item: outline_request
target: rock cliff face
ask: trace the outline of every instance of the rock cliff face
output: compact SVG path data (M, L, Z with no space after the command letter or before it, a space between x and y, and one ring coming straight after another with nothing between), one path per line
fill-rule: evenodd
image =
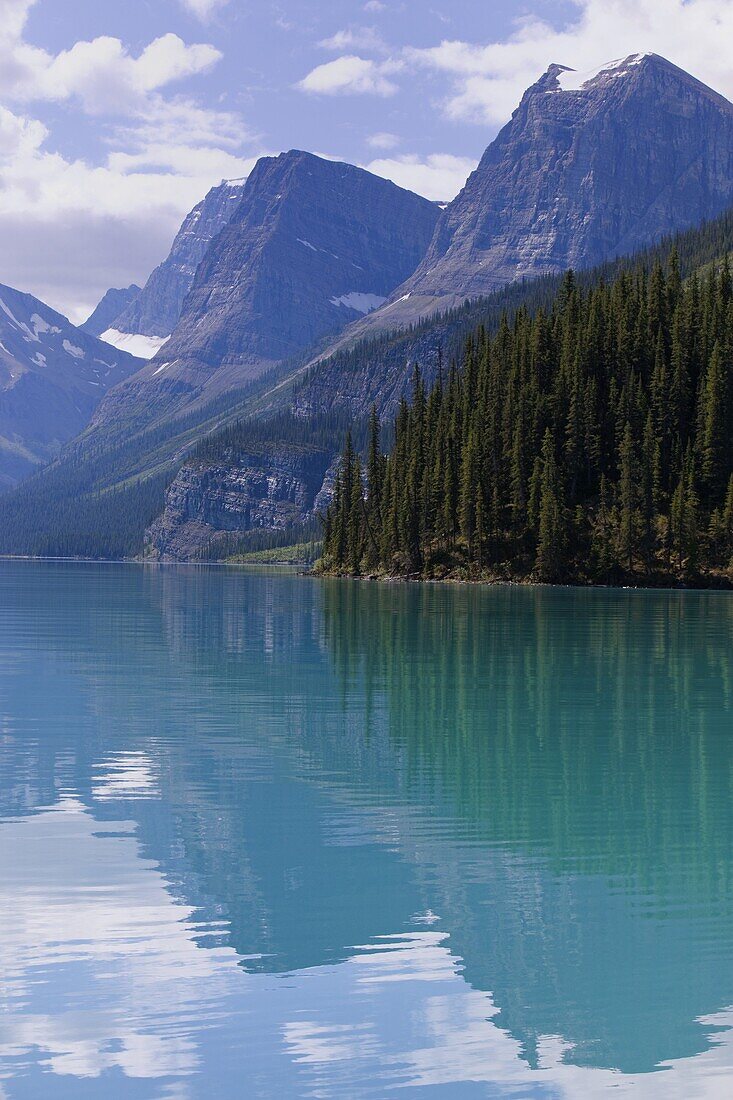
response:
M0 490L9 488L57 455L63 444L84 429L97 405L109 388L120 382L140 367L140 361L111 347L73 325L65 318L31 295L0 285Z
M389 302L348 336L399 327L428 314L490 292L506 283L548 272L588 267L633 251L669 233L715 216L733 201L733 105L693 77L657 55L633 55L585 75L555 64L526 92L512 118L488 149L461 193L442 214L429 249L414 274L393 294Z
M306 152L293 151L277 157L260 159L247 182L242 201L228 226L213 243L200 266L179 324L157 361L170 364L166 372L205 378L210 390L234 375L250 377L268 366L302 352L323 337L376 308L417 265L429 243L440 211L434 204L383 179L347 164L327 161Z
M146 534L146 549L162 561L189 560L232 535L258 529L282 530L301 523L314 514L316 496L323 484L332 455L314 448L299 448L282 444L249 452L225 453L216 461L192 459L184 465L167 492L165 511Z
M213 239L231 219L242 196L243 182L224 182L210 191L185 219L175 239L168 258L155 269L140 292L121 306L117 313L99 334L106 332L164 338L170 336L178 321L185 298L191 288L197 268Z
M82 330L98 337L113 326L119 316L141 292L141 288L135 284L123 289L114 288L107 291L94 311L84 324L80 326Z
M151 423L186 413L241 389L269 367L307 348L327 333L335 332L379 304L415 266L428 244L440 212L436 205L358 168L298 151L260 160L247 181L241 201L229 225L215 238L199 267L180 320L169 341L144 369L107 399L95 420L95 431L104 433L106 425L119 425L132 416L132 410L146 409Z

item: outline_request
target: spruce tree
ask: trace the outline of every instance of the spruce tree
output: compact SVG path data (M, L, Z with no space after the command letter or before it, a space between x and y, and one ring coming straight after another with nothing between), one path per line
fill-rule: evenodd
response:
M560 579L563 570L566 535L562 486L556 460L554 439L548 427L543 441L542 452L542 476L540 502L538 545L536 559L536 572L539 580L550 582Z

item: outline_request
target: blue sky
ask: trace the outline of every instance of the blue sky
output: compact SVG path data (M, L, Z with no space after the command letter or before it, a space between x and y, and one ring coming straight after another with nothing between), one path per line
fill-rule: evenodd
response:
M733 39L733 0L425 0L27 0L0 1L0 281L32 291L79 322L108 286L142 281L163 256L182 217L213 183L246 175L257 157L296 147L358 163L432 198L451 199L528 86L554 60L582 70L633 52L655 49L732 97L733 77L727 46Z

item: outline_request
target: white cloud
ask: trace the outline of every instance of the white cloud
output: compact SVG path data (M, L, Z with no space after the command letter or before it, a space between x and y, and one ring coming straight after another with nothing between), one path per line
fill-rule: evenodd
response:
M196 17L203 21L208 21L216 11L226 6L229 0L181 0L183 7Z
M83 319L107 287L143 281L165 254L184 215L220 179L246 176L255 161L214 145L175 142L177 123L168 141L157 142L154 131L140 130L138 144L125 151L111 151L101 166L65 158L47 148L48 131L37 121L16 116L0 107L0 238L3 242L0 281L29 290L77 321Z
M318 42L322 48L336 51L353 50L370 51L383 54L386 50L385 42L374 27L353 28L340 30L330 37Z
M385 151L393 150L400 145L401 140L397 135L387 132L375 132L367 138L367 142L370 147L374 149Z
M733 94L733 69L722 43L733 41L733 3L729 0L577 0L578 17L559 30L533 16L518 23L515 33L506 41L480 45L459 41L445 41L433 48L405 50L405 57L410 63L443 72L453 80L453 90L443 105L449 118L495 124L506 121L524 91L553 61L586 71L610 59L647 51L659 53L731 98Z
M390 61L381 63L354 55L346 55L316 67L297 85L306 92L325 95L333 95L341 93L354 94L369 94L385 97L395 94L398 90L397 86L389 77L400 69L400 63Z
M475 160L448 154L434 154L422 159L416 156L405 156L377 159L365 165L367 169L375 174L391 180L400 186L413 191L435 201L450 201L461 190L469 174L476 166Z
M220 51L207 44L186 45L176 34L166 34L147 45L136 58L119 39L107 36L75 43L71 48L54 55L25 42L22 37L24 22L33 0L22 5L14 4L16 18L0 30L0 94L7 100L29 102L77 100L87 113L119 115L144 109L147 97L174 82L206 72L221 59Z
M387 10L387 4L382 2L382 0L368 0L363 6L364 12L378 13Z
M119 39L107 37L78 43L55 56L28 43L24 37L27 16L35 0L0 0L0 219L0 238L3 242L0 281L34 293L77 321L83 318L108 286L142 281L164 256L185 213L221 178L246 176L254 160L242 151L253 139L237 114L203 108L188 95L170 95L169 85L209 70L221 56L211 45L187 45L175 34L162 35L133 55ZM94 160L66 156L54 146L54 136L34 112L34 104L61 102L70 110L96 116L101 145Z

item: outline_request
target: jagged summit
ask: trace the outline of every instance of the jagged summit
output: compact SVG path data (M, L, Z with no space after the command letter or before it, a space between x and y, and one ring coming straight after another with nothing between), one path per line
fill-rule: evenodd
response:
M240 197L224 228L211 240L192 281L178 324L155 358L106 401L95 419L95 429L104 432L106 423L120 424L133 407L163 418L241 388L271 366L304 351L379 306L416 267L430 242L440 211L435 204L361 168L296 149L259 160L242 188Z
M656 53L636 53L583 72L554 63L525 93L508 123L490 145L459 195L443 212L424 260L388 303L357 327L356 338L374 331L401 327L429 314L491 292L509 282L571 267L587 267L635 250L669 233L714 217L733 202L733 106L723 96Z
M151 358L169 337L179 319L184 300L190 289L198 266L212 240L231 219L242 196L244 184L242 180L224 180L207 194L186 217L173 243L168 257L152 272L143 289L121 301L116 312L109 310L109 293L103 298L93 316L104 315L108 323L97 335L112 345L145 358Z
M580 70L561 64L553 63L534 86L529 88L527 95L539 90L546 92L586 92L607 89L620 80L628 82L631 78L642 79L648 74L665 74L698 90L733 111L733 106L720 94L687 72L657 53L651 52L642 52L606 62L588 70Z
M582 91L594 84L631 76L632 71L648 59L657 56L649 54L632 54L627 57L606 62L589 70L580 70L561 64L552 64L540 80L546 83L545 91Z

